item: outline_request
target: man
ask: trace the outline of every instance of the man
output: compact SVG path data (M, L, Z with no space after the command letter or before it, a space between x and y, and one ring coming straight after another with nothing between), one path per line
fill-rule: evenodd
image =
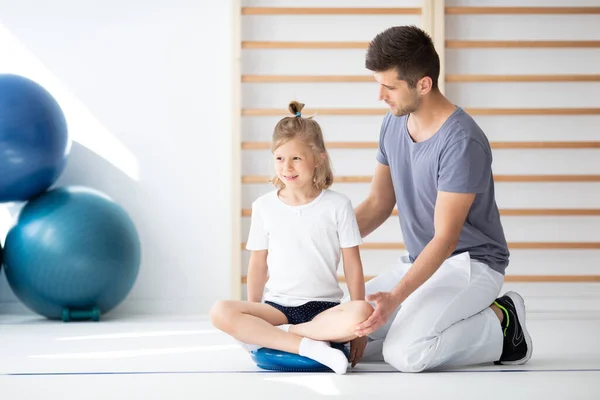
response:
M401 372L413 372L491 362L499 364L524 364L531 358L532 342L525 325L525 307L522 297L512 291L497 299L504 281L504 271L509 261L509 253L494 195L494 184L491 167L492 153L486 136L475 122L463 109L452 104L438 89L439 59L431 39L426 33L414 26L392 27L377 35L368 47L366 65L380 85L379 96L390 108L382 123L376 166L369 195L355 210L362 237L367 236L383 223L397 206L403 238L408 252L401 263L367 283L367 300L374 304L376 310L368 320L357 326L356 334L364 339L362 343L353 343L353 365L365 354L365 359L379 356Z

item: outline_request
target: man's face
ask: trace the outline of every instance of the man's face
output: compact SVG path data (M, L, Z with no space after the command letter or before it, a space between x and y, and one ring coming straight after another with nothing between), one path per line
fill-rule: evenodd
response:
M383 100L390 108L393 115L398 116L403 116L415 112L419 108L420 102L420 97L417 88L409 88L407 82L398 79L397 71L393 68L383 72L377 72L374 74L375 80L380 84L378 99Z

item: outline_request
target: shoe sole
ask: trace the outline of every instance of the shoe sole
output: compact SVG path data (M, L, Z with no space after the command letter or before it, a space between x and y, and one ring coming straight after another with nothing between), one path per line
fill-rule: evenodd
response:
M524 358L514 361L504 361L500 364L507 365L521 365L527 363L532 356L533 348L532 340L529 334L525 325L526 317L526 312L524 299L516 292L508 292L504 294L511 299L515 305L516 310L523 333L527 346L527 352Z

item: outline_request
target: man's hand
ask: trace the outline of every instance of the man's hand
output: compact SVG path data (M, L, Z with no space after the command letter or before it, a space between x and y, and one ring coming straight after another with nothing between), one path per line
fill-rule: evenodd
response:
M367 337L357 337L350 342L350 354L349 361L351 362L351 366L354 367L360 360L363 357L365 348L367 343Z
M391 315L400 304L400 301L395 298L390 292L378 292L368 296L365 299L370 302L375 302L375 310L367 320L357 325L355 333L358 337L365 337L381 327L387 322Z

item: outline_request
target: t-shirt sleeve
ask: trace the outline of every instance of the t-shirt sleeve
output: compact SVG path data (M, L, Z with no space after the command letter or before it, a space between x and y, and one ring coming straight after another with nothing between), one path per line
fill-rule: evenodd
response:
M246 249L251 251L266 250L268 249L268 232L265 226L260 205L255 202L252 205L251 223L248 238L246 245Z
M348 248L357 246L362 244L362 240L353 207L351 201L347 199L344 205L340 210L338 214L338 235L341 248Z
M477 193L484 192L487 188L491 181L492 167L492 158L490 153L479 143L471 139L465 138L459 140L446 149L441 156L438 175L438 190L447 192L470 193Z
M378 148L376 156L376 160L382 164L389 166L387 155L385 149L384 142L385 134L387 129L388 123L390 116L389 112L384 119L381 126L378 145Z

